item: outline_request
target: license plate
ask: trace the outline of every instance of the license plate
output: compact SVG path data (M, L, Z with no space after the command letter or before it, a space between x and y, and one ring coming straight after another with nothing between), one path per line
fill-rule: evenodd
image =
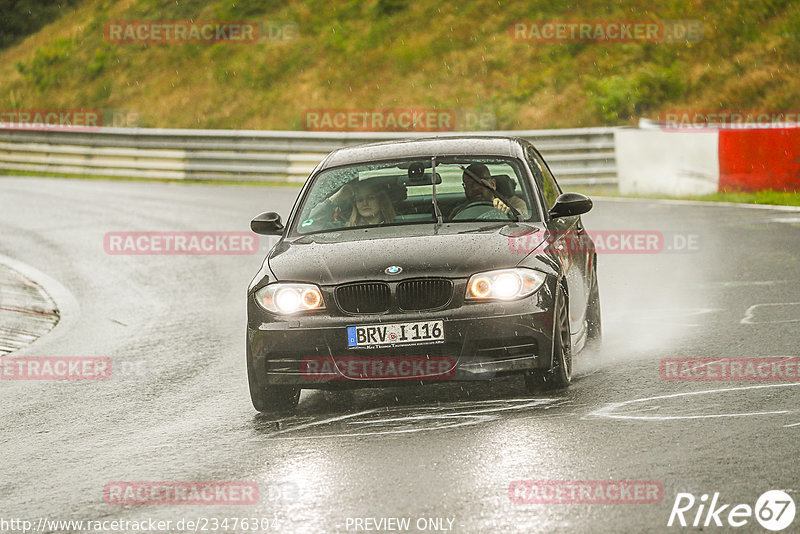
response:
M444 336L443 321L427 321L423 322L400 323L354 326L347 327L348 347L352 348L370 346L378 346L408 344L415 344L431 342L444 342Z

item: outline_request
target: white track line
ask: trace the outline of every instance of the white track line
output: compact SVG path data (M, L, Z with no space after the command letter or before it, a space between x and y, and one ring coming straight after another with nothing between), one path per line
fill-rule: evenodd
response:
M611 413L621 407L637 403L642 403L656 400L733 391L782 387L793 387L800 386L800 383L790 383L786 384L774 384L724 388L656 396L609 404L591 412L583 417L598 417L616 419L661 421L676 420L733 417L739 417L757 415L773 415L790 413L789 410L724 414L719 414L688 416L641 416L618 414Z

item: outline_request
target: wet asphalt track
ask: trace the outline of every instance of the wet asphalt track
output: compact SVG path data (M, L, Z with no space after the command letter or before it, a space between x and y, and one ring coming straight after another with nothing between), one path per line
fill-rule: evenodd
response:
M606 341L600 352L580 356L575 384L566 392L537 398L526 395L519 377L466 386L454 384L341 393L303 392L296 416L266 418L255 414L248 398L244 356L246 286L259 267L262 256L114 256L104 253L103 235L112 230L248 230L250 218L263 210L288 214L296 189L18 178L0 179L0 253L31 265L61 283L75 298L63 325L17 355L34 356L109 356L116 370L110 380L85 382L1 381L0 390L0 519L155 519L259 517L276 518L279 532L347 532L347 518L411 517L452 519L454 532L652 532L692 530L665 527L677 491L720 493L723 502L752 504L768 489L785 489L797 502L800 495L800 386L777 382L671 382L660 379L658 362L666 357L800 356L800 212L602 200L584 220L590 229L654 230L698 235L700 249L691 253L603 254L598 262ZM103 488L110 481L208 481L255 481L262 490L256 506L121 506L104 503ZM508 495L511 481L526 480L652 480L664 484L664 501L650 505L513 504ZM273 489L277 483L292 489L279 498ZM741 531L764 531L752 520Z

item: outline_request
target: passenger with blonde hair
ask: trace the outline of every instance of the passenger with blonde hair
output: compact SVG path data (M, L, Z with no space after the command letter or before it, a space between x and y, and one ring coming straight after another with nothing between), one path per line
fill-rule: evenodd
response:
M349 227L375 225L394 222L395 216L395 212L390 198L386 190L382 190L377 183L365 183L361 184L355 184L354 191L354 207L347 224Z
M388 192L375 181L365 182L355 182L345 184L331 196L318 204L312 209L307 218L308 226L316 225L317 228L333 228L378 225L384 223L392 223L395 219L395 212Z

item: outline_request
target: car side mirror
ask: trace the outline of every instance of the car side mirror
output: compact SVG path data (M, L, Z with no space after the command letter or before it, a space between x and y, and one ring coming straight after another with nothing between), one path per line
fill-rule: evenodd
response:
M593 203L589 197L579 193L563 193L557 197L554 206L550 209L549 213L552 218L556 218L574 216L580 215L586 213L592 209Z
M263 235L282 235L284 228L281 222L281 218L279 214L274 212L266 212L259 215L252 220L250 225L253 232Z

